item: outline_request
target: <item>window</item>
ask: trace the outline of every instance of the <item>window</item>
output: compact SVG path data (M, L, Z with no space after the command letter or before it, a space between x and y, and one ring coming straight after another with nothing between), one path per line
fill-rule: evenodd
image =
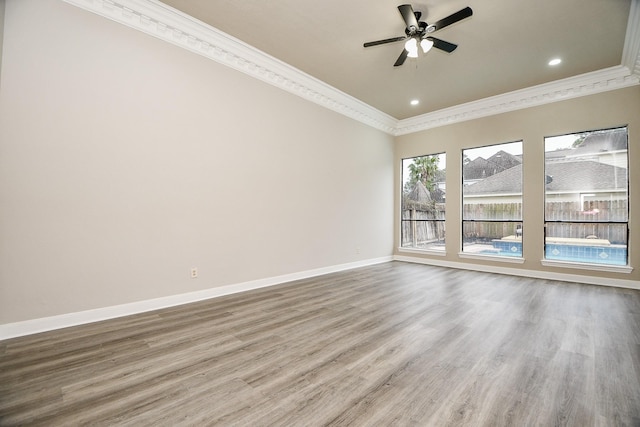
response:
M572 262L606 265L627 265L628 217L628 184L627 127L585 132L545 138L545 259Z
M522 216L522 141L514 142L463 150L463 181L462 196L463 200L462 253L485 256L522 257L522 241L523 237Z
M446 153L427 155L402 160L403 175L402 183L401 247L425 250L435 250L444 252L445 246L445 175Z

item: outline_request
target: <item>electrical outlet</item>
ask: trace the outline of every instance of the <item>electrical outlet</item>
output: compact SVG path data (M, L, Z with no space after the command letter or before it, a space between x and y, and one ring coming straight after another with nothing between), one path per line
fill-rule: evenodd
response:
M361 252L361 250L359 246L357 247L356 248L356 254L360 254Z
M191 270L191 278L197 278L198 276L198 269L196 267L192 267Z

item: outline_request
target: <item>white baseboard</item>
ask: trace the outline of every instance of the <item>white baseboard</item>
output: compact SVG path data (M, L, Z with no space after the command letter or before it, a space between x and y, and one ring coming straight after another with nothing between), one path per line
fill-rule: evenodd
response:
M433 259L396 255L392 259L399 261L446 267L461 269L526 277L589 284L634 289L640 290L640 281L590 276L575 274L558 273L546 271L528 270L517 268L509 268L467 263L447 261L439 259Z
M47 317L0 325L0 340L33 334L115 318L204 300L245 291L277 285L293 281L356 268L392 261L394 257L388 256L326 267L273 277L207 289L205 290L181 294L107 307Z
M90 323L189 303L271 286L346 270L393 261L400 261L469 270L553 280L635 289L640 290L640 281L608 278L530 270L490 266L416 257L396 255L337 265L230 285L199 291L107 307L0 325L0 340L22 336Z

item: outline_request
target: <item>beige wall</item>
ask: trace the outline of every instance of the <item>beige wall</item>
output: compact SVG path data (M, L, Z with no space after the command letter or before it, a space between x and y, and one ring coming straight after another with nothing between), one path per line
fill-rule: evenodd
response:
M401 182L401 159L425 154L447 152L447 199L446 209L447 230L446 243L446 261L501 266L499 267L535 270L632 280L640 280L640 169L636 166L640 165L640 86L559 102L433 129L396 138L395 169L396 206L399 206ZM543 267L540 261L543 255L544 185L544 137L586 130L614 127L628 124L629 134L630 193L630 264L636 269L630 274ZM524 178L523 194L525 233L523 252L525 260L524 264L517 264L459 259L460 236L461 202L460 186L461 178L461 149L512 141L523 140ZM395 247L399 247L399 207L395 217Z
M4 22L5 0L0 0L0 74L1 76L2 66L2 58L3 42L4 26Z
M0 107L0 324L116 305L391 255L393 246L393 137L206 59L57 0L9 0L6 5ZM190 267L198 266L199 279L189 279Z

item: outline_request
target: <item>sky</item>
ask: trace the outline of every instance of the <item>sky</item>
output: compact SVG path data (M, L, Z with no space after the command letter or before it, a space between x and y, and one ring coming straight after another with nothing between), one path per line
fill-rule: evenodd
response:
M545 151L554 151L558 149L571 148L572 145L578 137L576 134L568 134L570 135L565 135L553 137L549 137L545 138Z

